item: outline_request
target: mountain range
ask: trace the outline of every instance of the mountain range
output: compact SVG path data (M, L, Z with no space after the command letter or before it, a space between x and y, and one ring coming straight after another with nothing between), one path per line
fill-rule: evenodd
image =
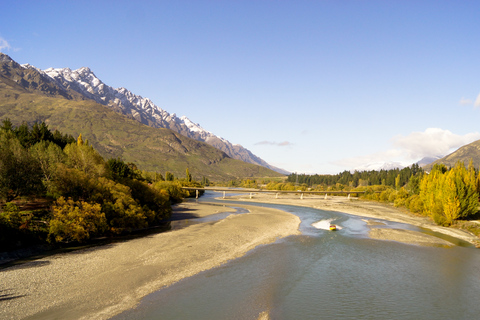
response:
M146 125L156 128L166 128L193 139L204 142L226 153L229 157L249 163L260 165L283 174L289 174L288 171L272 166L239 144L233 144L226 140L204 129L198 124L193 122L185 116L181 117L177 117L175 113L171 114L158 106L151 100L135 94L123 87L118 88L114 88L104 83L87 66L73 71L69 68L49 68L45 70L41 70L29 64L24 64L22 67L35 70L41 74L49 77L54 80L61 88L72 90L87 98L95 101L100 104L107 106L113 110L128 116Z
M26 122L44 121L53 128L73 135L81 133L88 138L104 157L121 157L128 161L136 162L145 170L156 171L169 170L179 175L184 171L185 167L194 168L213 179L225 179L256 176L280 176L289 172L270 165L240 145L236 145L206 130L186 117L179 117L160 108L149 99L135 94L124 88L113 88L105 84L88 68L73 70L66 68L41 70L29 64L20 65L7 55L0 53L0 119L9 118L17 125ZM442 163L450 167L458 161L462 161L467 165L471 158L475 167L480 168L480 140L467 145L444 157L423 159L417 163L428 171L436 163ZM390 169L402 166L397 163L376 163L356 170L371 170ZM243 166L240 162L254 166ZM213 147L207 148L205 144Z
M128 161L137 163L145 170L162 172L168 170L179 175L184 174L187 166L195 177L195 173L214 179L227 179L257 176L280 176L283 175L264 166L234 159L227 153L212 145L220 145L228 150L238 150L236 157L241 158L251 153L243 147L235 145L205 130L185 117L179 118L159 108L150 99L140 97L123 88L114 89L101 82L89 68L83 68L73 71L69 69L49 69L42 71L30 65L20 65L8 56L0 52L0 119L9 118L16 124L44 121L52 128L74 135L83 134L104 157L121 157ZM259 158L252 155L249 159Z

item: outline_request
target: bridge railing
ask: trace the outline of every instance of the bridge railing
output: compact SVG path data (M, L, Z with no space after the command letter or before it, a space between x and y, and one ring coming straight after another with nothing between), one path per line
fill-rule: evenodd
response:
M250 193L250 199L253 198L253 193L274 193L277 199L280 194L300 194L300 199L303 199L304 194L324 194L326 200L328 194L344 195L348 195L349 200L352 193L353 194L362 194L366 191L305 191L299 190L295 191L277 190L253 189L243 189L221 188L214 188L186 187L182 187L182 189L191 191L196 190L196 199L199 195L199 190L210 191L223 192L223 198L225 198L227 193Z

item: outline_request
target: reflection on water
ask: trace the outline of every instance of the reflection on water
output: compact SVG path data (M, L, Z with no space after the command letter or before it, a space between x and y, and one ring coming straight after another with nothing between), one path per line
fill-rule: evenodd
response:
M480 312L480 250L462 247L444 248L426 247L369 239L367 223L359 217L307 208L284 206L273 206L298 215L302 219L301 227L302 235L290 237L252 251L245 256L218 268L204 272L146 297L138 308L124 313L114 319L257 319L259 315L266 312L273 319L477 319ZM332 222L344 228L338 232L331 232L323 227ZM398 228L398 224L385 223L386 227Z

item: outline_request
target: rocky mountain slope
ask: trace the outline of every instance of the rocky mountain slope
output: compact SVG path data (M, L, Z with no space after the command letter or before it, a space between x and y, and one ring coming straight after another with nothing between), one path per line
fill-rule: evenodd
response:
M203 142L186 137L169 129L149 127L90 99L72 89L59 84L50 77L32 67L24 68L7 56L0 53L0 119L9 118L16 125L26 122L31 124L36 121L45 121L52 130L56 129L75 136L81 133L105 158L120 157L126 161L136 163L140 169L162 173L169 171L180 177L184 176L186 167L197 180L204 176L214 181L250 177L272 177L282 175L264 167L233 159L223 152Z
M175 113L171 114L156 105L149 99L135 94L125 88L114 88L107 85L100 80L90 69L85 67L75 70L68 68L62 68L58 69L50 68L42 71L26 63L23 67L27 69L33 69L44 75L54 79L61 88L72 90L80 94L101 104L109 107L115 111L126 115L142 123L155 128L167 128L190 138L207 143L224 152L232 158L246 162L263 166L284 174L288 174L288 172L270 165L266 162L253 154L247 149L238 144L234 145L227 140L217 136L203 128L186 117L177 117Z

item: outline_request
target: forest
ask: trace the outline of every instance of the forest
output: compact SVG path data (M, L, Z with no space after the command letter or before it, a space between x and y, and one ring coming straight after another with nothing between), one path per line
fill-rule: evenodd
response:
M423 173L423 169L416 164L411 165L413 166L401 169L383 170L377 171L373 170L369 171L354 171L353 175L349 170L335 175L314 175L298 174L294 173L288 176L287 182L293 183L304 184L308 186L316 185L331 186L339 184L340 185L352 187L380 185L395 187L397 179L399 185L403 186L407 184L412 176L416 176Z
M165 225L171 214L171 205L190 195L187 191L181 190L182 186L201 186L193 180L187 168L185 179L177 179L167 171L164 178L162 174L141 171L132 163L126 163L120 159L105 159L80 135L77 139L56 130L52 132L45 123L36 123L31 127L26 124L15 127L8 118L1 121L0 130L0 250L9 250L32 244L47 243L54 244L71 243L84 243L94 238L117 236L148 227Z

